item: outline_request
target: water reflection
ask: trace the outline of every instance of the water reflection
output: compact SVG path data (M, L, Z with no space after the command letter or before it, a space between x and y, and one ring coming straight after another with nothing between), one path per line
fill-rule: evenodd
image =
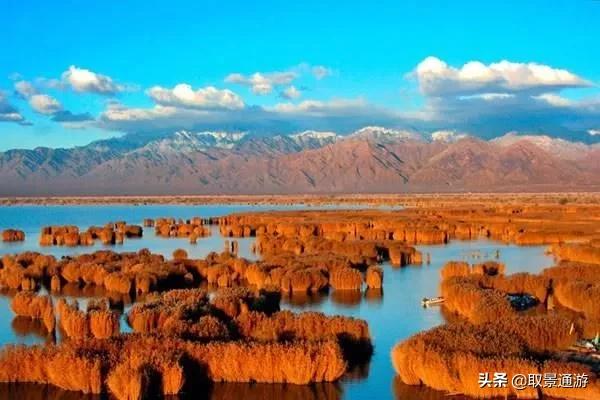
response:
M396 376L393 381L393 392L396 400L448 400L449 396L448 392L439 391L423 386L413 386L404 384L399 377ZM461 395L453 395L449 398L453 400L472 400L472 398Z
M109 400L108 396L84 394L80 392L67 391L51 386L36 384L22 384L0 383L0 399L15 400Z
M164 400L230 400L234 399L253 400L340 400L344 396L340 384L328 383L322 383L307 385L281 384L255 384L233 383L216 383L210 385L197 387L193 390L176 396L165 396ZM50 386L38 384L14 384L0 383L0 399L17 400L113 400L109 395L91 395L78 392L66 391ZM162 399L162 395L155 398Z
M364 297L367 302L374 304L378 304L383 302L383 288L370 288L365 291Z
M305 293L284 293L281 298L282 302L284 302L292 306L304 306L317 305L323 302L327 298L328 294L322 291L317 292Z
M339 385L331 383L324 383L308 385L278 384L247 384L225 383L216 383L211 387L209 400L228 400L232 399L259 400L265 399L270 400L280 399L287 400L338 400L342 398L342 391Z
M331 299L333 303L342 307L351 307L356 306L360 304L362 299L362 294L360 290L334 290L331 294Z
M25 337L30 335L35 337L41 341L45 341L49 339L51 335L49 335L43 323L40 319L33 319L29 317L19 316L15 316L12 321L11 327L13 331L16 335L21 337Z

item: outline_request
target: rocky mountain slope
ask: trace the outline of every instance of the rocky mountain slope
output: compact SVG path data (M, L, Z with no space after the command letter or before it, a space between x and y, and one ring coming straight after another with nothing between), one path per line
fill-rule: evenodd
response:
M157 136L128 135L124 137L96 142L86 146L69 149L38 148L33 150L12 150L0 153L0 196L33 195L198 194L323 193L400 192L533 191L600 190L600 144L575 143L543 136L523 136L513 133L488 141L462 135L439 134L427 137L414 132L377 127L366 127L349 135L341 136L331 132L306 131L291 135L258 136L241 132L195 132L183 131Z

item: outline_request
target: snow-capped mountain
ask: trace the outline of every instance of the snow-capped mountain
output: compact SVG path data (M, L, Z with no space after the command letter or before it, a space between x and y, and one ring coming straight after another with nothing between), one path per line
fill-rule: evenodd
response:
M458 140L469 137L469 135L465 133L459 132L452 130L439 130L431 133L431 140L434 141L449 143L452 143Z
M146 150L153 150L161 152L184 152L186 153L206 150L210 148L231 149L242 139L246 136L246 132L214 132L210 131L196 132L182 130L176 132L171 135L159 140L148 143L144 148Z
M0 153L0 196L51 195L215 193L400 192L410 191L535 190L536 186L544 190L600 190L600 144L591 145L544 136L511 133L489 141L448 130L422 135L409 131L370 126L342 137L334 132L306 131L291 134L268 135L239 132L195 132L182 130L173 133L128 135L69 149L38 148L30 150L10 150Z
M321 147L325 145L333 143L338 140L339 136L335 132L307 130L302 132L296 133L288 136L292 139L299 145L305 148Z
M403 140L422 140L421 135L415 132L407 130L402 130L394 129L378 126L366 126L347 136L348 139L366 139L368 140L385 142Z
M542 135L520 134L516 132L510 132L502 136L491 140L491 142L504 147L507 147L523 141L529 142L551 154L558 156L564 159L573 160L584 158L590 151L600 149L599 144L589 145L579 142L573 142L558 138L553 138L547 135Z

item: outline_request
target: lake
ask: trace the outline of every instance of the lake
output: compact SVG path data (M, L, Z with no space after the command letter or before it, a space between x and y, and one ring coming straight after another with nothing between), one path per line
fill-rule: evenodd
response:
M425 255L430 254L431 264L398 268L384 263L383 291L364 291L360 294L331 291L327 294L289 298L284 296L280 308L296 311L320 311L330 315L345 315L364 319L368 322L375 350L369 364L350 373L336 384L319 384L306 387L290 385L215 384L211 389L210 399L303 399L378 399L429 400L448 399L445 395L428 389L409 387L393 381L395 374L391 364L390 351L396 343L418 332L444 323L444 317L440 307L421 308L421 298L437 296L439 288L439 271L445 262L452 260L478 262L498 256L498 261L506 264L508 274L518 272L536 273L553 264L553 258L545 253L545 246L522 247L484 240L470 241L453 241L446 245L416 246ZM24 230L28 238L22 243L0 243L0 255L31 250L59 256L92 251L104 247L98 244L92 247L39 247L38 242L41 226L69 224L78 225L82 230L92 225L103 225L110 221L124 220L132 224L141 224L144 218L170 217L181 218L220 216L234 212L301 209L307 206L269 206L223 205L189 206L163 205L131 206L26 206L0 207L0 229L13 228ZM202 258L212 251L222 251L225 239L220 236L217 228L213 228L212 236L199 239L197 245L191 245L186 238L165 239L156 237L152 228L147 228L142 239L126 239L123 245L109 246L116 251L134 251L145 247L169 257L176 248L184 248L192 258ZM28 321L16 320L9 307L10 299L5 296L0 296L0 344L15 343L39 343L45 340ZM81 395L39 385L18 385L0 384L0 399L52 399L99 399L103 397ZM240 256L250 258L257 257L249 250L253 239L238 239ZM189 398L201 398L196 395Z

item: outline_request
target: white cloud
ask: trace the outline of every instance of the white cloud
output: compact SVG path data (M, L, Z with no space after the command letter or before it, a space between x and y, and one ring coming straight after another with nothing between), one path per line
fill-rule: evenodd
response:
M464 96L459 96L459 99L482 99L488 101L492 101L501 99L505 99L514 98L515 96L514 94L504 93L485 93L481 94L477 94Z
M29 99L29 103L33 109L37 112L41 114L47 115L51 115L58 112L62 110L62 106L59 101L52 97L48 95L42 94L33 94Z
M113 81L110 77L96 73L87 69L79 68L75 66L70 66L69 69L62 74L62 80L67 83L77 92L84 92L95 93L105 95L112 95L124 90L124 88Z
M517 63L504 60L499 62L486 65L478 61L471 61L458 68L453 67L438 58L430 56L418 64L414 72L422 92L428 96L466 95L480 93L511 93L523 91L548 91L554 89L581 87L591 86L589 82L566 70L535 63Z
M594 136L600 136L600 129L592 129L588 130L589 135Z
M31 83L27 81L21 80L22 81L15 82L14 86L15 90L18 94L24 98L28 98L38 93L38 91Z
M26 99L33 110L38 113L45 115L53 115L60 112L63 112L63 108L60 102L50 95L40 93L38 89L28 81L21 80L14 84L15 91L24 99ZM74 115L67 111L66 110L67 116Z
M294 86L292 85L284 90L281 94L281 98L282 97L286 99L295 99L299 98L302 94L300 90L299 90Z
M102 113L102 118L109 121L144 121L162 118L171 117L177 113L177 109L173 107L157 105L151 108L128 108L118 103L114 103L109 105L106 111Z
M538 96L533 96L534 100L535 99L544 101L550 105L557 107L567 107L576 104L570 100L553 93L546 93Z
M5 97L4 93L0 92L0 122L23 122L24 118L15 107L10 104Z
M321 65L317 66L313 66L311 70L312 73L316 79L320 80L328 76L332 75L332 71L331 69Z
M431 133L431 137L433 141L437 141L451 143L461 139L470 136L466 133L462 133L452 130L439 130Z
M290 102L284 103L279 103L274 106L266 109L268 110L283 113L294 113L317 114L326 114L340 112L347 112L357 108L363 108L367 105L364 99L359 98L357 99L335 99L327 101L311 100L306 100L296 104Z
M206 109L240 109L244 107L244 103L240 96L228 89L221 90L211 86L195 90L188 84L179 84L171 89L155 86L148 90L148 95L157 103L164 106L170 106L187 108Z
M225 78L225 82L243 85L251 87L253 93L260 95L266 95L271 93L276 86L288 85L298 77L298 73L291 71L287 71L285 72L275 72L265 73L257 72L249 76L238 73L234 73L229 75Z

